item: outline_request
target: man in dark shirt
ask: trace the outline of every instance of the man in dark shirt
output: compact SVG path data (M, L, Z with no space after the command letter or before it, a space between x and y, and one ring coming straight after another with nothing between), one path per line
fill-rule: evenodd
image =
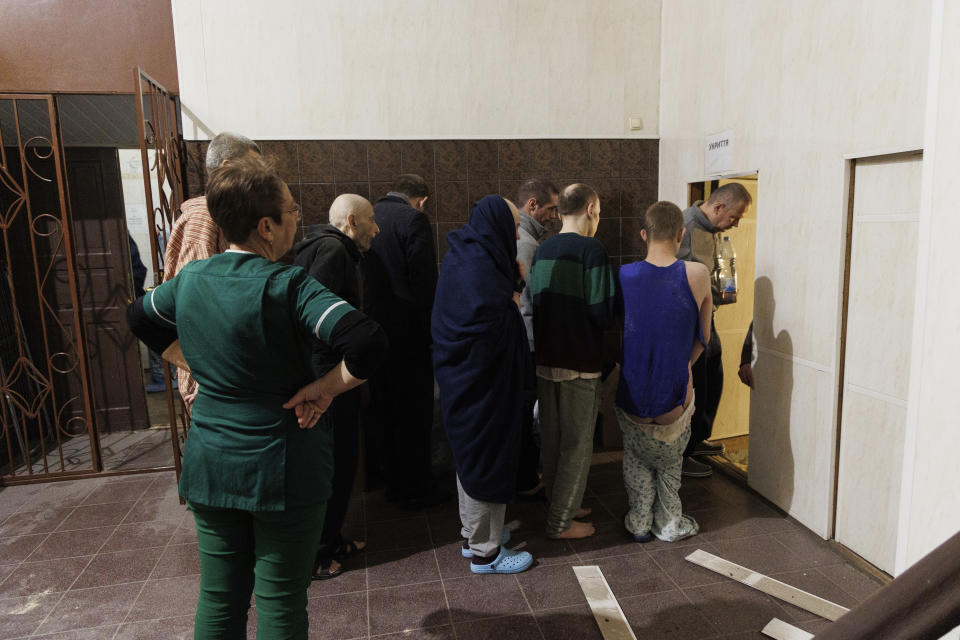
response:
M362 284L360 273L361 254L367 251L379 230L375 221L372 205L364 198L355 194L343 194L335 199L329 210L329 224L315 226L308 236L294 247L296 264L303 267L325 287L357 309L362 308ZM356 472L359 447L359 418L361 387L356 387L335 398L328 410L334 428L334 472L314 574L315 579L335 577L343 571L342 560L366 547L364 542L345 539L341 533ZM318 340L313 345L312 364L313 372L319 378L339 363L339 356L326 344Z
M614 313L615 283L607 254L602 244L594 238L599 223L600 203L596 191L586 184L569 185L560 195L558 209L563 225L559 234L541 243L534 255L529 284L533 308L533 324L540 416L543 481L550 504L546 532L553 538L581 538L594 534L594 525L574 520L588 515L589 510L581 508L592 452L593 436L600 400L603 331L612 323Z
M380 434L369 432L368 443L374 446L372 465L383 464L387 483L387 499L400 502L402 508L417 509L448 497L435 489L431 472L431 437L433 418L434 383L430 350L431 339L430 321L437 280L437 257L432 227L423 211L429 194L426 182L416 174L405 174L397 177L390 191L374 204L375 219L381 231L374 240L364 263L364 311L382 326L390 339L391 349L387 362L370 381L373 417ZM376 451L377 435L382 435L380 455Z
M704 264L711 273L713 307L728 303L723 301L720 291L716 259L720 232L736 227L753 199L745 187L737 183L729 183L713 191L706 202L700 201L696 202L683 212L685 233L676 257L688 261L692 260ZM691 424L691 436L684 454L682 475L690 477L709 477L712 473L712 467L692 458L701 455L720 455L723 451L723 445L708 443L721 397L723 382L722 349L716 328L712 333L707 349L693 366L693 383L697 400Z

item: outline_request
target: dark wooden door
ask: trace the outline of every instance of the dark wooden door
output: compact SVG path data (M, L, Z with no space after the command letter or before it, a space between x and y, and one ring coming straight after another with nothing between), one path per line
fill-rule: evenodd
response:
M149 427L138 340L128 330L125 319L125 309L133 295L132 275L118 156L115 148L69 148L64 151L77 258L79 290L89 348L89 360L94 392L97 425L101 434Z

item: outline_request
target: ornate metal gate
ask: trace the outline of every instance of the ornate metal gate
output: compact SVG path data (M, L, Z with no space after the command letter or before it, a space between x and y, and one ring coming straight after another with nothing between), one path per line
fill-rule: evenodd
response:
M179 102L165 88L138 67L134 70L142 164L149 225L151 231L151 253L155 285L163 282L164 249L183 200L183 188L180 158L182 146L180 131ZM163 365L175 469L179 479L181 467L182 448L189 425L189 418L180 395L172 390L171 366L164 360Z
M88 474L102 469L94 416L92 389L77 278L77 267L57 107L52 94L0 94L0 294L0 475L3 485Z

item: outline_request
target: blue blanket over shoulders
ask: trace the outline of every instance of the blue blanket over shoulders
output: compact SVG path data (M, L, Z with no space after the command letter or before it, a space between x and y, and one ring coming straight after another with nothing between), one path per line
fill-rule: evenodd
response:
M523 403L523 384L529 355L523 321L513 295L518 273L516 262L516 225L508 205L499 195L489 195L475 203L467 225L448 234L449 249L441 266L432 316L433 353L435 372L439 387L442 416L461 484L468 495L484 502L505 503L514 497L519 458Z

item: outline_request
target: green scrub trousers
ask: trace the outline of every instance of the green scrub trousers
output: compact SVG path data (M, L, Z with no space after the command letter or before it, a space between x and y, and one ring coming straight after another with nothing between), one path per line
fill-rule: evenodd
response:
M304 640L308 637L307 594L316 550L322 530L326 503L290 508L284 511L261 512L216 508L188 502L196 523L201 564L201 583L194 630L194 640L230 640L246 638L247 616L252 592L256 597L258 640Z

